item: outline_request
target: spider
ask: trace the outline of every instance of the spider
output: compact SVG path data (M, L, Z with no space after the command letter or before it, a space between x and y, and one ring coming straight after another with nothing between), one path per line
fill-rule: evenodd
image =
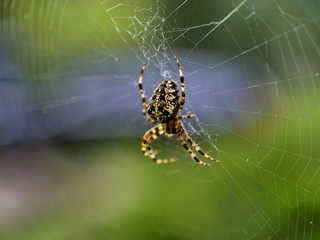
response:
M205 157L216 162L221 162L206 154L190 137L184 127L180 119L192 118L196 115L186 115L178 116L184 105L185 101L184 77L178 59L176 60L179 70L182 96L180 101L180 94L177 83L172 80L166 80L160 83L153 93L149 101L149 104L146 103L144 92L142 86L143 73L146 66L144 63L139 78L139 87L141 95L143 108L142 112L146 119L152 124L160 123L158 125L152 128L144 134L141 149L143 154L150 157L155 163L167 163L176 161L176 158L164 159L157 159L156 157L157 151L153 151L150 145L152 141L156 140L161 135L165 133L166 136L171 137L177 134L178 140L195 161L202 165L209 166L209 164L202 162L188 146L185 140L190 143L193 148L199 153Z

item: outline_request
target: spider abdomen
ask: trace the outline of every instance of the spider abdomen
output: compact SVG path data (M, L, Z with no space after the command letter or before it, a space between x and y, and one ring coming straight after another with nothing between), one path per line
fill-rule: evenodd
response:
M159 84L153 93L150 99L147 111L151 118L160 123L165 123L175 118L178 113L180 101L180 95L177 83L171 80L166 80Z

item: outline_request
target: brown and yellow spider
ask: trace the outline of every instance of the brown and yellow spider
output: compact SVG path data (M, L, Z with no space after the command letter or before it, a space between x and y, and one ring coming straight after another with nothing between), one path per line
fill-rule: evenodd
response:
M179 69L181 85L182 96L180 101L180 94L177 83L171 80L167 80L160 83L153 93L147 106L144 93L142 86L143 73L146 65L144 64L141 71L139 79L139 87L141 95L143 107L143 114L151 124L161 123L151 129L144 134L142 144L142 152L145 156L149 156L155 163L163 163L174 162L177 158L165 159L157 159L155 156L157 152L152 150L150 143L155 140L164 133L169 137L172 137L176 133L178 137L178 140L195 161L202 165L208 166L210 164L202 162L188 146L185 141L186 140L190 143L195 150L206 158L218 162L219 161L211 157L202 151L200 147L191 139L180 120L182 119L195 117L195 115L188 115L178 116L183 107L185 102L184 76L181 69L178 59L176 59L177 64ZM148 113L147 116L146 109Z

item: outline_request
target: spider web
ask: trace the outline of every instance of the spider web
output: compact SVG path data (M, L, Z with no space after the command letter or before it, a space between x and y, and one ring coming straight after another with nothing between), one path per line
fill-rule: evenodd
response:
M20 1L4 0L0 5L1 16L0 59L1 72L0 121L2 131L1 146L51 139L70 140L140 138L150 126L141 114L141 101L138 89L138 76L143 64L147 63L143 85L148 98L161 80L180 78L174 58L179 58L185 77L186 91L186 103L182 114L196 114L197 118L184 121L185 127L194 140L210 155L222 162L209 166L209 173L202 174L204 170L189 159L184 160L163 169L164 175L193 180L196 187L205 184L212 192L220 184L223 189L221 200L221 209L230 211L223 214L224 225L213 223L211 229L221 229L203 237L209 239L213 236L228 239L318 239L320 235L320 185L320 159L318 147L320 124L319 80L320 42L319 1L261 1L257 0L199 1L80 1ZM183 148L172 139L160 138L158 148L166 149L163 155L184 157ZM214 210L219 211L219 198L210 200ZM232 199L224 206L224 197ZM237 223L234 218L242 219ZM194 229L198 234L202 230Z

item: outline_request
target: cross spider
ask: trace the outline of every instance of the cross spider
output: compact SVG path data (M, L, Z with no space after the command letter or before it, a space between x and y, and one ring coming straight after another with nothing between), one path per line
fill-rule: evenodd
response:
M171 80L167 80L160 83L153 93L147 106L144 93L142 86L143 73L146 65L144 64L141 71L139 79L139 87L141 95L143 108L142 113L151 124L161 123L144 133L142 144L142 152L145 156L149 156L155 163L163 163L174 162L177 158L163 159L157 159L155 156L158 151L153 151L150 145L152 141L156 140L161 135L165 133L168 137L172 137L176 133L178 137L178 140L195 161L202 165L208 166L210 164L202 162L188 146L185 141L186 140L190 143L195 150L206 158L210 159L216 162L221 162L206 154L201 149L189 136L180 120L182 119L195 117L195 115L188 115L178 116L183 107L185 102L184 76L181 69L178 59L176 59L180 75L182 97L180 101L180 94L177 83ZM146 109L148 113L147 116Z

